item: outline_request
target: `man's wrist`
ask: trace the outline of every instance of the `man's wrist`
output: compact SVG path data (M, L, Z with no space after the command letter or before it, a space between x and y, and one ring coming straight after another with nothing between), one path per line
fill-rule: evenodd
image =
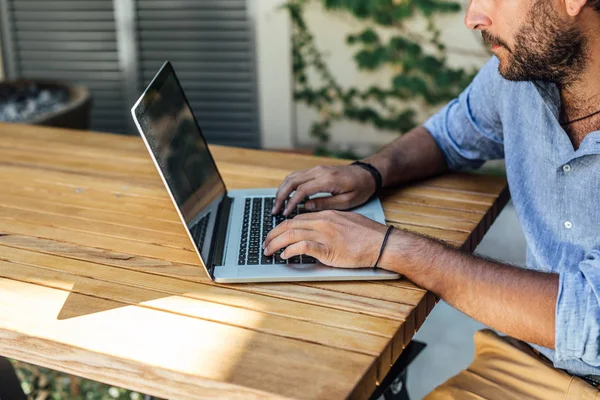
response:
M379 266L384 269L400 274L422 287L433 292L442 297L448 284L447 277L443 276L455 265L466 261L460 253L438 241L406 230L394 229L389 239L385 250L382 255Z
M390 234L388 241L378 264L379 268L384 269L401 274L405 273L402 271L404 262L403 262L406 245L405 231L394 229Z
M389 184L387 179L389 167L388 166L388 161L383 158L380 154L375 155L362 160L364 162L369 164L376 168L380 175L382 179L382 187L385 187Z
M366 171L371 177L374 183L374 195L381 191L382 185L382 177L379 171L371 164L360 161L356 161L351 164L351 166L356 166Z
M420 269L424 262L423 258L429 248L433 245L438 244L433 240L402 229L394 229L391 233L379 263L379 267L405 276L409 277L415 273Z
M372 175L368 171L364 169L359 166L350 164L349 166L355 169L358 176L359 182L354 182L359 184L361 188L367 189L368 188L373 190L372 194L374 194L376 190L376 185Z
M373 268L374 269L375 269L379 268L379 264L384 251L385 251L386 246L390 236L394 229L395 228L391 225L389 226L388 226L385 232L380 246L377 252L377 256L374 263L372 264Z

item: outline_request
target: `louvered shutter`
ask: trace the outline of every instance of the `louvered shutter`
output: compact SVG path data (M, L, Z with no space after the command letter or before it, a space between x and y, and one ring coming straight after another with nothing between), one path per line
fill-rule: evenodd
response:
M209 142L213 143L252 147L259 147L258 119L255 64L253 46L253 34L246 7L246 0L136 0L136 10L140 76L142 87L150 81L164 60L172 61L200 125Z
M123 78L119 64L114 17L113 0L2 0L2 34L6 71L9 78L45 78L82 84L90 90L93 97L92 120L92 129L113 132L126 132L128 124L127 106L123 91Z
M165 60L172 61L200 124L209 142L214 143L250 147L260 146L253 33L248 15L246 0L0 0L0 10L4 59L9 78L50 78L83 84L92 92L94 103L92 109L92 129L120 133L135 133L130 120L129 108Z

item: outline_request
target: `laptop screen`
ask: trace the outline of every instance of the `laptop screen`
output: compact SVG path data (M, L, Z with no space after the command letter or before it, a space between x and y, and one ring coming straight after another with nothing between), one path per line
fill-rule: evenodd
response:
M170 63L166 63L145 92L134 111L136 118L173 197L188 227L192 228L209 212L215 213L219 203L226 191L224 184L208 149L207 144L198 126L182 89ZM212 230L207 234L210 239ZM205 253L200 249L204 259Z

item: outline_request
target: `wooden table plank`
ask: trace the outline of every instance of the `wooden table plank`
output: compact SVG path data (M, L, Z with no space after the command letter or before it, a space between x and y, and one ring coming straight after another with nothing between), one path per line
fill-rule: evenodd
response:
M415 306L421 302L422 298L422 292L418 291L408 291L404 288L382 285L378 283L367 281L360 285L353 283L344 282L310 283L299 283L300 286L306 286L314 288L318 288L341 293L349 294L391 302Z
M75 244L29 236L9 233L0 231L0 243L7 246L35 251L39 253L54 255L84 261L89 261L115 267L157 275L175 278L192 282L209 282L204 269L199 265L189 265L177 263L170 260L164 260L139 256L102 249L79 246Z
M9 219L44 226L60 228L87 233L93 233L98 235L161 246L194 251L192 244L187 236L181 235L174 235L167 232L147 231L141 236L139 229L107 223L102 221L88 221L78 218L74 218L69 215L56 215L30 210L25 211L14 207L7 207L0 204L0 218Z
M83 221L100 222L106 224L113 224L120 227L133 228L137 230L141 230L168 235L183 237L187 237L185 230L179 221L167 221L154 219L141 216L79 207L51 201L44 199L33 198L25 194L19 195L15 195L4 193L0 193L0 204L5 207L9 207L13 209L27 211L50 214L56 216L69 216Z
M166 259L185 264L196 265L199 263L196 253L188 250L169 248L152 244L122 240L118 238L97 235L90 233L59 228L24 222L7 218L0 217L0 231L61 241L72 243L87 247L112 250L139 256L145 256L153 258Z
M4 126L8 126L2 137L13 137L17 143L23 140L29 140L28 146L20 145L21 148L32 150L31 144L39 146L39 151L45 151L49 144L55 145L62 142L73 144L80 149L87 146L88 152L98 155L98 150L104 150L103 155L119 152L130 161L135 158L146 164L151 163L146 151L137 138L131 137L120 137L115 141L115 135L97 135L91 138L86 132L72 131L67 135L61 130L39 127L33 130L26 126L12 126L0 124L0 129ZM212 145L211 151L217 160L224 164L232 164L246 167L255 167L268 170L272 169L290 171L309 168L318 165L342 165L347 164L347 160L331 159L299 154L232 148ZM476 175L465 173L451 173L439 178L431 179L420 185L484 193L492 195L502 190L506 184L504 178Z
M481 215L484 213L478 213L445 209L443 211L444 215L440 215L440 208L436 208L408 203L390 202L384 202L383 206L386 213L403 213L411 215L422 216L445 219L445 220L464 221L474 223L478 223L481 219Z
M447 198L439 198L422 195L418 193L412 194L405 193L401 196L393 196L389 193L383 193L380 197L385 207L389 205L396 205L400 207L405 204L415 206L424 206L432 208L441 212L447 210L473 213L483 215L489 210L490 206L485 204L471 203L452 198L450 196Z
M35 266L60 273L90 277L96 280L164 293L166 295L176 295L204 301L212 301L216 303L251 310L317 323L321 325L336 327L390 338L395 333L396 325L391 321L364 315L339 312L328 303L323 302L310 306L288 301L294 296L284 297L280 299L267 296L250 295L241 285L220 285L212 284L207 277L198 282L184 282L178 279L117 268L95 263L71 259L3 245L0 248L2 252L2 259L8 259L19 264ZM346 296L347 301L352 302L352 296Z
M8 184L2 184L3 192L15 196L28 196L39 199L52 199L52 201L71 206L102 211L108 211L118 214L126 214L138 216L149 219L153 219L175 223L177 215L175 210L166 208L168 204L166 199L163 202L163 206L155 209L153 207L138 203L135 198L122 196L101 196L104 198L99 198L92 193L86 194L87 191L74 189L61 188L50 192L41 188L28 187L24 185Z
M207 388L201 388L202 381L227 381L233 385L258 390L269 387L264 383L287 382L276 387L278 396L309 398L345 398L353 393L344 380L351 379L354 383L367 378L374 388L376 377L372 357L297 340L270 335L263 335L243 329L137 306L124 307L122 303L81 295L75 296L67 291L0 278L0 338L0 350L28 361L33 348L28 345L28 338L49 342L66 343L71 347L68 352L53 354L54 362L63 370L69 370L81 374L81 363L78 356L109 355L123 362L127 368L119 367L119 371L143 368L140 375L147 371L153 376L169 371L193 376L199 386L197 393L187 393L179 398L204 398ZM86 317L64 319L57 319L68 297L78 313ZM128 386L146 392L146 378L128 382ZM266 366L277 365L284 354L286 368L270 368L266 377ZM151 392L169 397L171 392L152 388ZM165 340L183 344L178 346L165 346Z
M447 230L451 230L468 234L472 232L473 223L469 221L452 220L439 215L437 216L417 215L409 213L399 212L384 209L387 220L408 225L422 226Z
M68 291L128 305L135 305L176 314L224 324L273 335L297 339L358 353L377 357L382 348L386 346L388 341L384 336L364 333L323 325L315 330L315 321L305 321L251 310L247 308L243 309L201 300L188 296L184 292L179 295L125 285L118 282L110 282L64 272L20 263L0 261L0 277ZM80 316L78 308L68 300L60 311L57 319L68 319ZM260 326L256 326L253 321L261 320ZM100 308L98 312L106 310Z
M167 398L235 397L248 398L319 398L368 397L432 310L437 298L408 281L370 282L216 285L206 277L140 138L17 125L0 125L0 282L0 354ZM505 179L453 173L385 193L382 198L388 224L439 238L456 247L474 249L508 199ZM288 173L320 164L343 165L349 161L302 155L210 146L229 188L277 186ZM9 311L8 303L20 305Z
M12 176L16 178L20 177L24 179L28 182L43 183L48 183L70 187L74 189L93 189L110 193L114 195L150 197L164 199L168 199L169 197L159 179L145 184L133 183L129 180L110 178L99 176L86 176L82 174L75 174L49 170L32 169L27 166L16 166L0 164L0 177ZM35 176L32 176L32 170L35 170Z

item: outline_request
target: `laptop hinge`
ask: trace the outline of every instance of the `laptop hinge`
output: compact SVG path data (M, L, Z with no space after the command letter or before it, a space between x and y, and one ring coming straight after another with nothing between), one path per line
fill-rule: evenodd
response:
M216 219L216 225L213 234L212 247L210 251L209 258L210 271L211 275L214 275L214 266L223 265L224 247L225 249L227 234L227 228L233 199L225 195L218 208Z

